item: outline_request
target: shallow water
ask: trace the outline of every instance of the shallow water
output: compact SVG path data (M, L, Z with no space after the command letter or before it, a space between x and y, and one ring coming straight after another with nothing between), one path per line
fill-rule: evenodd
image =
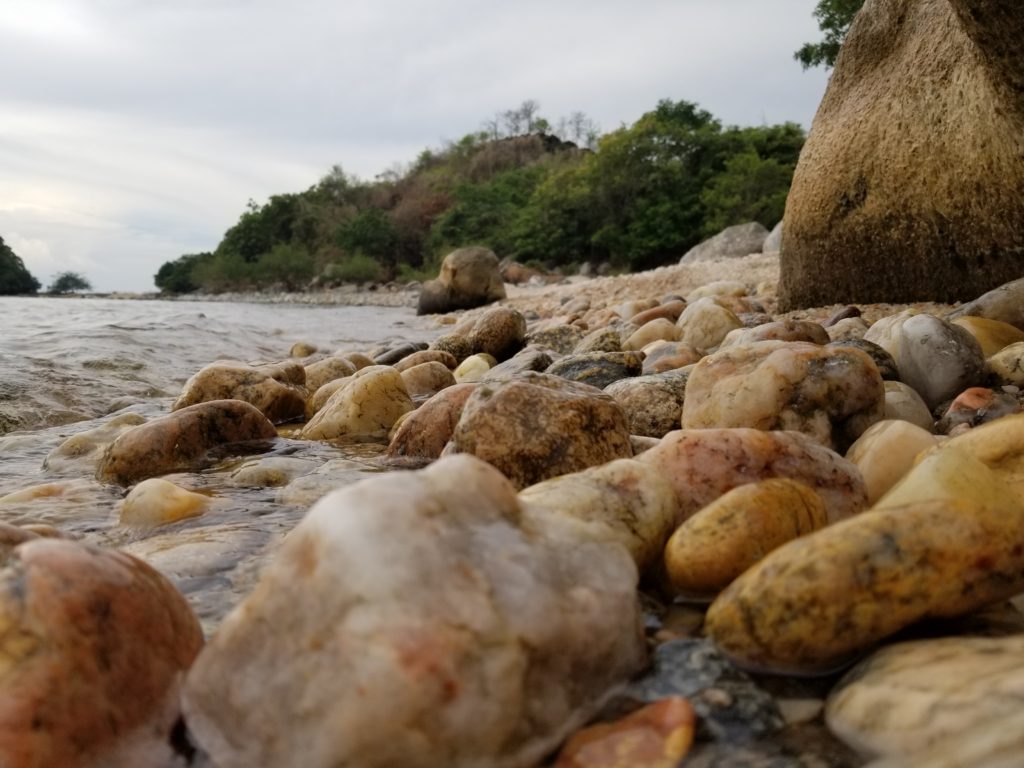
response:
M146 532L118 525L118 507L127 490L95 481L95 465L85 462L43 467L48 454L68 437L105 424L118 413L136 413L148 419L165 414L187 378L213 360L276 361L285 359L294 341L313 342L323 353L344 349L368 352L396 341L427 340L435 335L406 308L266 305L224 303L30 298L0 298L0 497L38 485L48 485L46 496L0 501L0 521L18 525L47 524L84 541L123 548L161 569L187 596L209 632L251 585L275 543L300 520L311 502L327 488L352 482L377 469L372 459L382 446L340 446L289 439L287 426L267 455L231 458L202 472L176 474L165 479L212 497L204 516ZM291 457L307 477L287 488L240 486L231 473L243 464L267 457Z

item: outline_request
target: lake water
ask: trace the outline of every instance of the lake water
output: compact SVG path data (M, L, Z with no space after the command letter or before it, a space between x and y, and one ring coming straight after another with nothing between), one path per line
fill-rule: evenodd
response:
M276 542L300 519L312 501L329 487L354 481L380 469L373 463L380 446L339 446L290 439L287 427L269 456L284 458L310 476L289 487L249 487L233 479L233 472L255 457L237 457L202 472L182 473L166 478L211 497L211 507L202 517L147 532L118 525L118 510L126 489L96 482L94 465L43 466L48 454L70 436L100 426L120 413L135 413L149 419L166 413L188 376L214 360L283 361L295 341L312 342L324 353L341 349L367 352L392 342L430 339L439 334L407 308L41 298L0 298L0 520L14 524L48 524L84 541L122 548L148 561L171 578L192 602L208 632L249 588ZM2 501L3 496L39 485L47 486L40 496Z

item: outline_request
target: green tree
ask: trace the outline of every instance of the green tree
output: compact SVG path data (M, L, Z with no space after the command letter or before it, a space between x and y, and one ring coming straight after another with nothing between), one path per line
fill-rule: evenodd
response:
M166 293L176 294L191 293L200 287L194 278L193 273L196 265L202 261L212 258L213 254L208 252L194 254L186 254L173 261L163 263L154 277L154 282L157 288Z
M802 65L804 69L819 66L832 67L851 24L865 0L819 0L813 13L825 38L817 43L806 43L793 55Z
M398 235L384 211L379 208L370 207L364 209L338 227L335 236L335 244L351 255L361 253L383 263L393 263L398 241Z
M701 201L705 209L703 232L704 236L710 236L731 225L752 221L757 221L769 227L781 220L794 169L786 166L771 158L763 158L752 148L727 160L723 171L714 177L701 193Z
M78 291L87 291L92 289L90 282L83 276L78 273L70 271L65 271L56 275L48 289L48 293L61 295Z
M0 237L0 295L35 294L41 286L38 280L28 271L23 262Z

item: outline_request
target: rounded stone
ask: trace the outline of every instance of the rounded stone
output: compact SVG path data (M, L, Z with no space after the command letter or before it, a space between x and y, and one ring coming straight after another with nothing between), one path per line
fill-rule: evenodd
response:
M141 528L151 528L202 515L210 501L209 497L189 491L163 479L151 478L138 484L128 493L121 506L119 514L119 524Z
M670 371L665 373L623 379L610 384L604 389L622 408L628 419L631 433L635 435L660 438L669 432L679 428L682 414L686 388L689 375L688 371Z
M217 400L239 400L253 405L273 423L280 423L304 417L307 392L304 366L298 363L286 363L255 366L232 361L221 361L205 367L187 381L181 395L171 407L174 411L197 404Z
M471 349L476 353L487 353L500 362L506 360L524 346L526 333L526 321L522 314L516 310L506 307L498 307L488 310L477 320L468 338Z

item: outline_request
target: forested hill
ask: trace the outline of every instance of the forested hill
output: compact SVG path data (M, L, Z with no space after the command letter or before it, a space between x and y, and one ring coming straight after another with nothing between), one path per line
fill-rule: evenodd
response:
M333 283L415 278L434 271L445 252L468 243L490 246L500 257L568 269L586 262L608 262L621 269L636 270L676 261L691 245L731 224L755 220L771 228L780 218L805 132L796 124L729 128L693 103L664 100L634 123L598 137L595 125L578 113L558 123L558 131L537 114L532 100L485 125L487 129L435 150L424 150L409 168L362 182L337 167L306 192L275 195L262 205L252 202L212 252L185 255L161 267L154 280L166 292L215 291L278 287L291 290Z

